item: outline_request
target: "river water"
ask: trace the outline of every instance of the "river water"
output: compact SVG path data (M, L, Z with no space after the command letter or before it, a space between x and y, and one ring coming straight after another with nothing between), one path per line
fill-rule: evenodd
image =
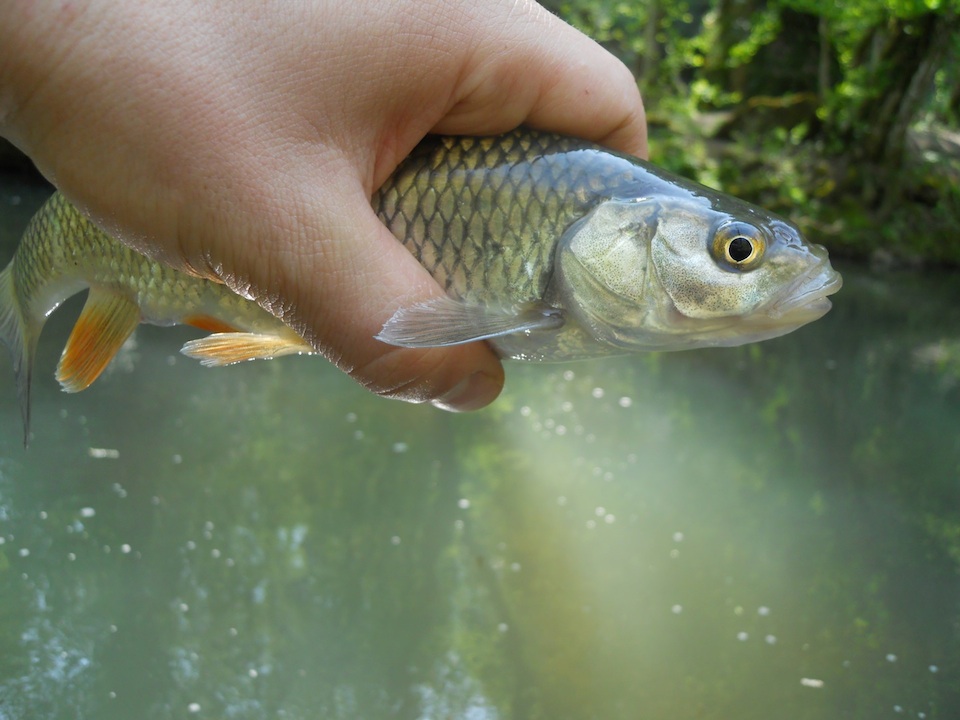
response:
M368 396L320 358L294 358L206 370L176 352L193 330L143 327L101 381L79 396L60 393L51 373L79 306L75 301L53 315L42 339L35 373L32 444L24 451L12 379L0 385L0 718L275 718L471 720L958 718L960 713L960 281L957 274L880 274L840 265L847 281L828 317L789 336L750 347L555 365L510 364L504 396L485 412L460 417ZM5 261L42 190L0 186L0 233Z

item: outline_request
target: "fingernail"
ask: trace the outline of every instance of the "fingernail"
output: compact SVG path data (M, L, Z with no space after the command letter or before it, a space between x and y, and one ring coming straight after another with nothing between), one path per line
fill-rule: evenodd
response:
M482 372L476 372L460 382L444 395L431 402L435 407L452 412L467 412L479 409L491 403L499 394L502 388L501 383L497 380Z

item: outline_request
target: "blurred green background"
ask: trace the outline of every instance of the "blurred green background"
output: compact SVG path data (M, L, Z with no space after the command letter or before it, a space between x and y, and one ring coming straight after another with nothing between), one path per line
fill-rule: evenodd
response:
M605 45L634 71L644 95L652 131L651 158L659 164L787 215L834 254L866 258L885 265L959 264L960 258L960 24L957 0L711 0L627 2L620 0L547 0L546 6Z

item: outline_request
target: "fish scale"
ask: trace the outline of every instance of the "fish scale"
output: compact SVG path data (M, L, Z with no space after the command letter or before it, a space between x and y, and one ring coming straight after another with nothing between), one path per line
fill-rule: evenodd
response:
M186 274L148 258L107 235L84 216L60 194L56 192L30 221L11 266L14 270L14 288L27 312L47 314L65 298L87 285L97 285L128 296L139 306L144 317L155 324L175 324L191 313L210 314L214 309L225 325L243 317L243 325L250 325L252 319L265 329L274 327L280 322L257 305L228 291L221 284Z
M564 137L526 132L508 134L499 138L429 138L411 155L372 200L380 218L451 296L473 302L524 303L541 298L553 271L556 242L569 225L583 215L588 208L638 180L627 161L610 154L583 149L583 143Z

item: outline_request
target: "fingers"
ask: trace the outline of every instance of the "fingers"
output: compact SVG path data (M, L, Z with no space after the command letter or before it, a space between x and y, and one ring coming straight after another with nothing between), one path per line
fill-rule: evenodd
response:
M537 128L588 139L629 154L647 157L647 129L643 103L634 78L622 63L589 38L533 3L511 3L511 22L502 22L478 35L480 40L469 59L453 104L445 118L435 127L435 132L457 134L505 131L523 123Z
M500 361L484 342L455 347L420 350L397 348L378 341L374 337L397 309L444 294L427 272L378 220L360 184L353 188L327 183L302 196L310 220L280 217L272 229L279 252L267 249L260 263L246 263L253 275L230 282L251 287L267 308L297 330L329 359L371 392L412 402L430 402L447 410L462 411L480 409L494 400L503 388L504 376ZM276 199L284 209L290 204L290 197Z

